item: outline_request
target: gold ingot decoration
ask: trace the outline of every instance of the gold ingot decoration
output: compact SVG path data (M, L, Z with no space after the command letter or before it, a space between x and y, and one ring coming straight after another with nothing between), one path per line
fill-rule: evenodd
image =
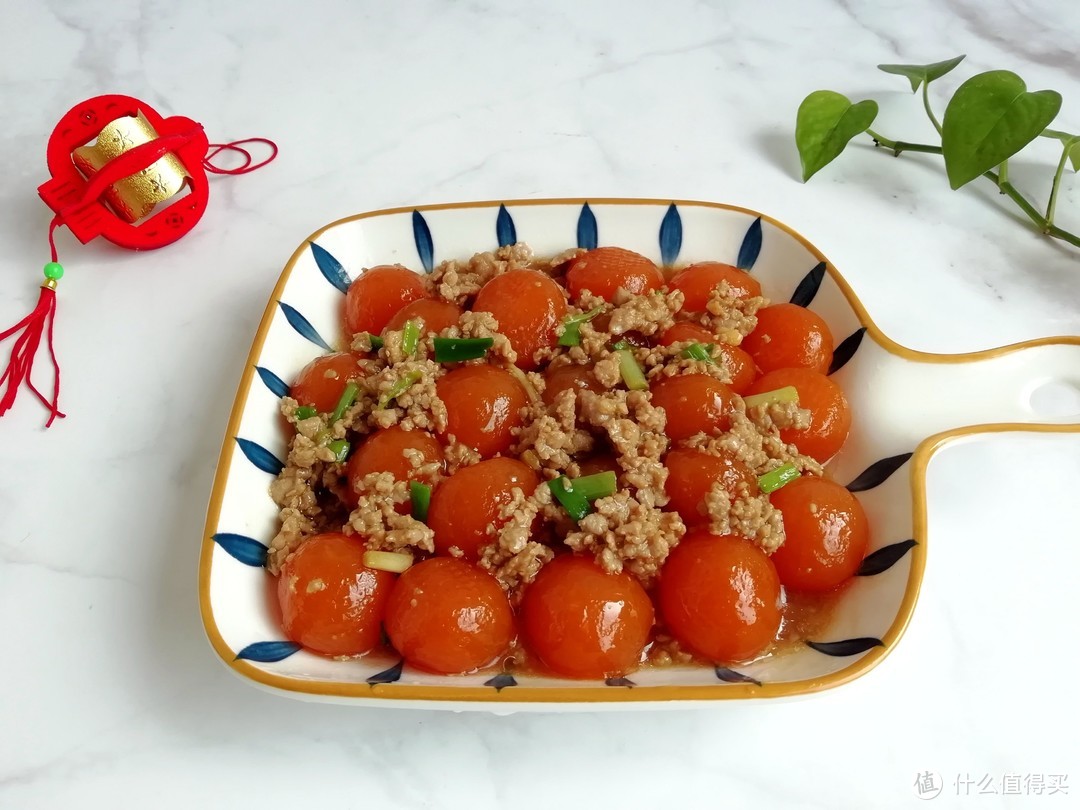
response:
M166 201L183 190L190 177L180 160L169 152L145 169L112 184L104 194L105 200L114 211L127 222L134 223L149 215L157 204ZM159 135L140 111L134 116L121 117L107 124L101 131L94 144L76 148L72 156L76 167L88 178L101 169L111 160L135 147L157 139Z

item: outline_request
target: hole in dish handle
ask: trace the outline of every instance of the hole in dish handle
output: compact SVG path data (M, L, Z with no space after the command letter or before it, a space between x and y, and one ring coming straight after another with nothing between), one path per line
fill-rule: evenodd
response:
M834 375L847 394L855 417L854 430L884 449L910 450L928 436L961 427L1000 423L1039 424L1080 424L1080 344L1056 344L1029 346L985 357L918 355L912 358L892 354L873 341L867 341L855 361ZM947 357L951 361L930 360Z

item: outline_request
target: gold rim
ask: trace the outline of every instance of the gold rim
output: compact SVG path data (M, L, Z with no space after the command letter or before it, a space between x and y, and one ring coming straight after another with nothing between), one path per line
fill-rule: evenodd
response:
M916 362L961 363L982 360L1037 346L1054 345L1080 345L1080 336L1048 337L970 353L942 354L922 352L900 345L881 332L847 282L819 250L803 236L772 217L744 207L703 201L635 198L558 198L548 199L478 201L382 209L342 218L317 230L304 240L289 259L267 303L242 375L222 445L207 513L199 570L200 610L208 639L219 656L235 672L273 689L329 697L461 702L518 703L578 703L664 701L702 701L785 697L813 693L840 686L868 672L892 651L910 622L924 575L926 555L926 468L933 454L952 439L983 433L1003 432L1080 433L1080 424L1046 425L999 423L959 428L936 434L920 442L912 457L913 535L917 543L910 552L911 565L904 597L892 625L882 637L883 646L873 648L854 663L822 678L780 683L689 686L637 686L631 689L591 687L543 687L521 686L503 690L480 686L474 687L360 683L304 680L267 672L246 661L238 660L219 632L210 601L209 586L216 529L239 424L255 371L255 363L267 336L277 303L296 263L309 244L330 229L348 222L386 215L426 211L513 206L607 204L692 206L734 211L758 217L792 236L825 266L870 337L890 353Z

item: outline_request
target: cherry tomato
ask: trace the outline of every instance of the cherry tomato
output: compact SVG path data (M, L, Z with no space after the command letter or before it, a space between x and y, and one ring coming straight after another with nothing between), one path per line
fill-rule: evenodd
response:
M439 333L448 328L457 324L463 311L460 307L453 303L435 299L421 298L408 304L397 312L387 323L383 331L400 331L409 320L420 320L424 323L422 335L434 333Z
M741 348L717 342L715 336L703 326L690 322L678 322L664 332L661 338L661 344L667 346L686 341L693 341L706 345L713 344L717 346L724 359L732 378L730 385L731 390L740 395L744 394L756 377L756 370L752 357Z
M363 440L349 458L347 465L349 485L350 505L356 507L356 488L365 476L372 473L389 472L399 481L423 480L417 477L414 467L405 456L405 450L414 450L420 453L424 464L443 461L442 446L434 436L422 430L406 430L399 426L394 426L387 429L380 430Z
M438 395L447 408L447 427L444 436L453 435L459 442L475 449L485 458L509 450L514 440L512 430L522 424L521 409L527 405L527 395L519 382L507 371L488 365L462 366L440 379L436 385Z
M528 647L548 669L557 674L574 678L603 678L624 675L638 666L654 620L654 610L647 594L638 581L627 572L608 574L590 558L567 554L556 558L542 568L535 581L525 589L520 613L522 634Z
M393 316L406 305L428 295L419 275L399 265L374 267L366 270L350 284L345 301L345 327L348 334L368 333L379 335Z
M869 540L869 531L866 516L859 501L843 486L827 479L805 476L793 481L771 494L770 501L783 515L786 539L772 557L781 581L787 587L797 591L818 592L830 590L853 576L864 558Z
M742 346L753 358L758 368L765 373L782 368L797 367L805 368L825 374L831 364L834 345L832 336L825 321L813 311L794 304L784 303L762 308L757 314L758 322L756 328L744 339Z
M734 663L755 658L775 639L781 622L781 602L780 579L771 560L757 545L742 537L713 535L706 529L697 529L687 534L666 560L661 571L659 586L659 608L667 628L682 645L713 663Z
M515 635L514 618L507 596L493 576L470 563L454 558L436 557L419 563L406 570L394 585L386 609L385 627L391 643L410 665L439 674L462 674L489 664L507 649Z
M290 395L301 405L313 406L320 412L333 412L348 382L358 379L363 375L357 363L357 357L349 353L336 353L318 357L302 369L290 389Z
M750 494L755 495L759 491L757 479L745 464L729 456L714 456L700 451L688 449L675 449L668 452L663 462L670 473L664 487L670 498L668 508L677 511L688 527L708 521L704 502L714 483L719 481L730 496L737 498L740 484L745 484Z
M749 387L748 395L763 393L790 386L796 387L799 397L799 406L810 411L810 425L805 431L789 428L781 429L780 435L784 442L795 444L799 451L823 463L839 451L847 437L851 424L850 409L842 390L829 378L819 373L801 368L789 368L771 372L758 379Z
M476 298L472 309L491 313L499 323L499 332L508 338L517 355L516 366L530 371L538 366L533 356L539 349L555 345L557 339L556 328L568 314L565 295L560 285L543 273L532 270L514 270L494 277L483 286Z
M604 389L594 376L591 366L573 365L567 365L546 373L545 378L546 386L542 396L545 404L552 405L560 393L572 388L578 391L585 390L600 392Z
M478 559L481 548L494 540L486 531L491 524L499 525L498 511L512 499L512 489L520 489L526 495L531 495L540 483L536 473L522 462L512 458L498 457L462 468L436 486L430 502L427 524L433 530L436 554L446 555L456 545L470 561Z
M576 301L586 290L611 302L620 287L632 294L640 294L663 287L664 279L654 262L643 256L632 251L616 247L601 247L588 252L573 260L566 276L568 289Z
M363 564L364 544L359 538L337 533L326 533L309 538L281 568L277 589L285 634L292 640L315 652L331 656L362 654L372 649L380 641L380 627L394 577L391 573L367 568Z
M730 416L734 403L735 394L730 388L713 377L703 374L687 374L666 378L652 387L652 404L664 409L667 415L665 432L673 442L686 439L700 432L715 435L730 428Z
M683 311L690 313L704 312L714 289L723 282L727 282L737 297L744 298L761 296L761 285L747 272L730 265L717 262L701 262L689 266L674 276L669 283L672 288L682 291L684 295Z

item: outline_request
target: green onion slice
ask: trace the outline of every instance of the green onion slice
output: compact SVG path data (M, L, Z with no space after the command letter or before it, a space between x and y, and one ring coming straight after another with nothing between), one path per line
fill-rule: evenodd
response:
M564 476L548 481L548 486L554 496L575 521L579 521L588 514L591 508L587 499L583 493L575 488L570 480Z
M627 349L618 349L620 372L624 382L630 390L644 390L648 389L648 383L643 371L637 362L631 350Z
M797 478L800 478L801 474L794 464L789 463L769 472L759 476L758 481L760 490L767 494L774 492Z
M681 351L681 357L688 359L706 362L712 364L716 364L711 354L711 350L712 346L706 346L697 342L693 342Z
M436 361L441 363L462 361L482 358L494 344L494 338L443 338L435 337L433 341Z
M793 386L787 386L782 388L754 395L744 397L744 402L747 408L776 403L799 403L798 390Z
M411 514L414 519L421 521L426 521L431 497L431 487L425 484L413 480L410 484Z
M613 470L571 479L570 483L573 491L581 494L587 501L591 502L601 498L611 496L616 492L617 484L616 474Z
M405 324L402 331L402 350L406 357L411 356L416 352L420 337L420 327L419 322L412 320L408 320Z
M303 421L317 415L317 409L312 406L300 406L295 409L294 414L297 421Z
M378 409L386 409L392 401L405 392L422 377L421 371L412 371L407 374L395 382L380 398L378 402Z
M564 320L564 329L558 340L558 345L567 347L580 345L581 340L580 335L580 328L582 324L592 320L603 312L603 306L598 306L590 311L569 317Z
M340 463L345 461L348 457L351 446L349 442L343 439L337 439L330 442L327 446L329 450L335 454L335 461Z
M359 389L357 382L349 382L345 387L339 400L331 416L330 423L332 425L342 418L345 412L354 402L357 396Z
M380 349L385 345L383 339L379 336L369 333L369 340L372 350L376 351Z

